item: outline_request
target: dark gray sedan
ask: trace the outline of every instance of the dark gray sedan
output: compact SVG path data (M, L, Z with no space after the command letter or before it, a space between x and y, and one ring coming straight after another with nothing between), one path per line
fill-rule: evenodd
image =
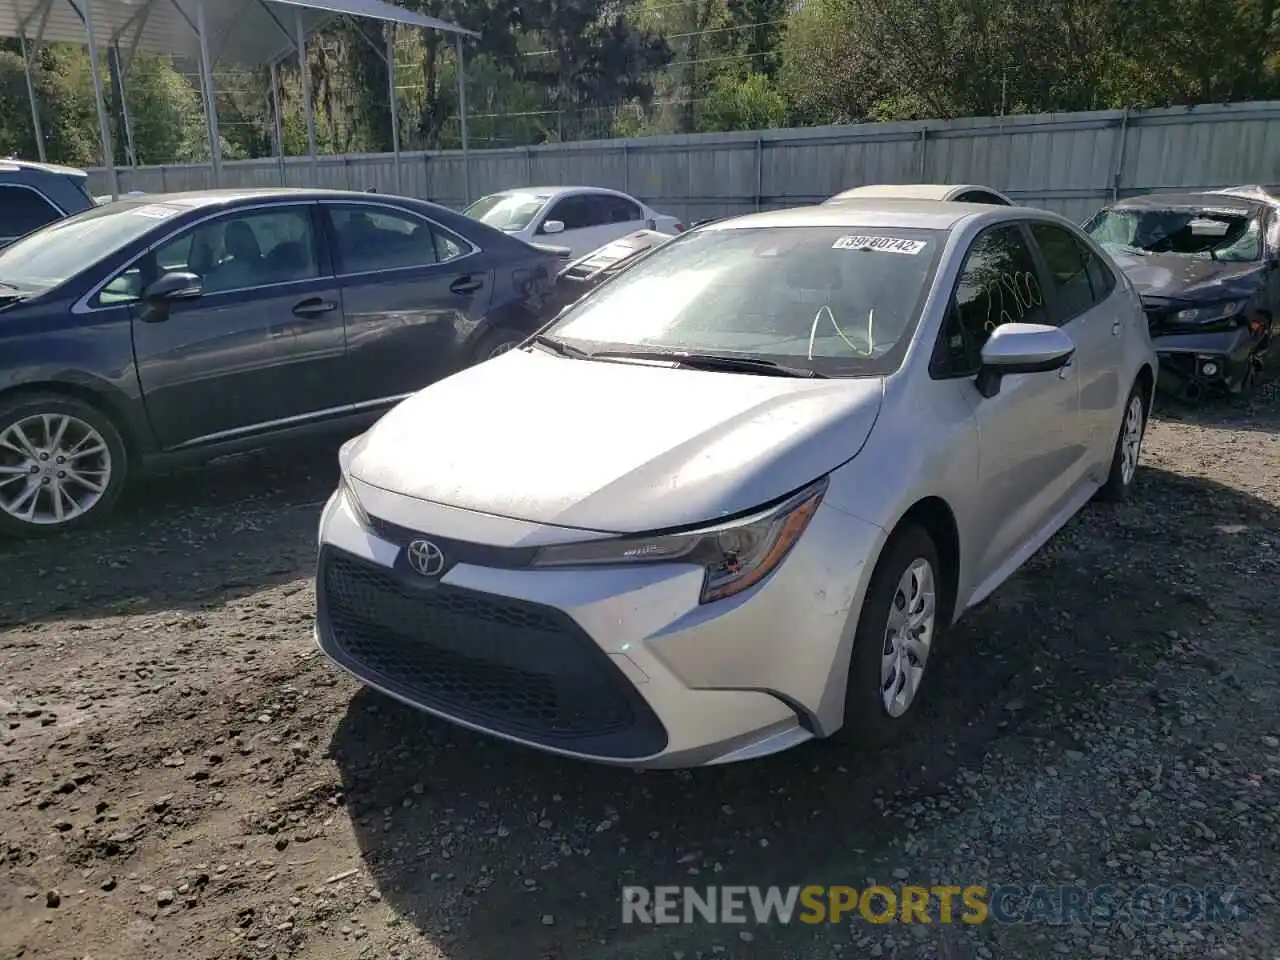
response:
M189 458L211 457L305 431L362 426L425 385L512 347L536 328L555 283L557 256L432 203L363 193L264 190L207 192L126 199L58 221L0 251L0 532L60 531L107 513L129 473Z

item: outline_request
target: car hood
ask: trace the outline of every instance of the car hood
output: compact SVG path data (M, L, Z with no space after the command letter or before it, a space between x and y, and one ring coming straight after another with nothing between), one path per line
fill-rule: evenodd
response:
M1265 265L1260 262L1223 262L1172 254L1137 255L1113 252L1112 256L1143 298L1167 299L1191 302L1210 302L1249 297L1265 282Z
M667 366L568 359L545 353L516 350L465 370L431 386L398 405L349 447L344 468L350 476L370 485L415 498L514 519L604 532L637 533L704 523L747 512L802 487L850 459L863 446L878 415L884 388L880 378L812 380L671 368Z

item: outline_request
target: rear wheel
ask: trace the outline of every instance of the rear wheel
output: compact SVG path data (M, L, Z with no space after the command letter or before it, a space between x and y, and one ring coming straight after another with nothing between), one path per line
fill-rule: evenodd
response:
M1107 482L1096 493L1096 499L1105 502L1120 502L1128 497L1136 477L1146 425L1146 402L1141 384L1135 384L1125 404L1123 418L1113 453L1113 458Z
M27 536L57 533L83 526L109 513L123 486L127 469L127 454L120 433L106 416L89 404L75 398L42 393L0 404L0 532Z
M855 635L846 694L844 724L834 739L872 747L882 746L898 738L915 718L925 694L936 642L943 627L942 613L948 608L943 594L944 582L935 543L922 528L912 525L900 529L891 540L878 563L864 601Z

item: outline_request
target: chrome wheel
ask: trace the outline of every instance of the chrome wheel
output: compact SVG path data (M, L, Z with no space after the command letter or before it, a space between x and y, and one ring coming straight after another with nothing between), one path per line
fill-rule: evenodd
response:
M97 429L75 416L59 413L29 416L12 423L0 433L0 510L20 523L47 526L58 525L78 518L93 508L108 488L112 475L112 458L107 442Z
M1127 409L1120 442L1121 466L1121 479L1125 486L1131 484L1135 476L1140 455L1144 429L1144 405L1141 397L1136 394L1131 398Z
M934 635L936 616L936 594L934 569L927 560L920 558L912 562L900 578L892 600L884 638L881 662L881 697L886 712L893 718L903 717L914 701L924 675Z

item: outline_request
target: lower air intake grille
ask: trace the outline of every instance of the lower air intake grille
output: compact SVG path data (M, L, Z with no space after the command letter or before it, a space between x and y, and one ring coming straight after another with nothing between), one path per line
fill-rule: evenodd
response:
M332 656L359 676L411 702L483 728L544 745L602 756L641 757L659 752L666 746L666 733L648 705L606 655L570 617L555 608L436 583L414 584L414 577L328 548L320 555L320 638Z

